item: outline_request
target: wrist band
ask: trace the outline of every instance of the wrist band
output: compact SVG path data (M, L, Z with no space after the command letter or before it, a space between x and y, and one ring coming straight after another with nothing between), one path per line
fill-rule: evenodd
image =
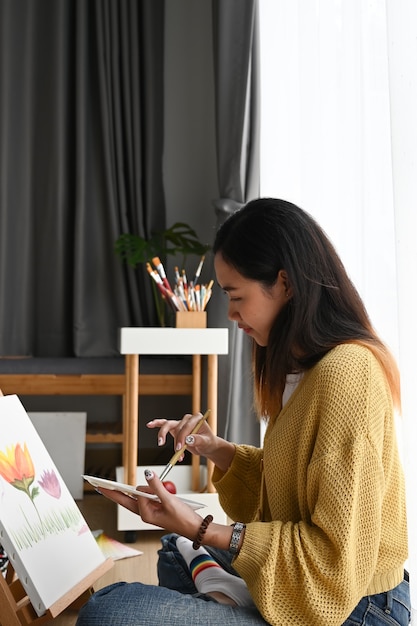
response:
M246 525L240 522L236 522L233 526L233 529L229 546L229 551L235 556L239 551L239 543L242 533L246 527Z
M202 522L198 532L197 536L192 545L192 546L194 550L198 550L200 547L202 543L203 537L209 524L213 521L213 516L211 515L207 515Z

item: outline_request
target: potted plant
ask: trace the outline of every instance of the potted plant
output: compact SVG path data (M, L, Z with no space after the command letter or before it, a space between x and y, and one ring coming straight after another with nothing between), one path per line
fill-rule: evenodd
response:
M131 267L136 268L138 264L151 264L153 258L158 257L165 260L168 255L181 255L181 261L178 265L184 268L188 255L202 256L210 249L209 245L200 242L194 229L184 222L176 222L171 227L161 231L152 232L150 239L129 233L122 234L115 242L115 253ZM166 309L164 301L153 280L152 282L153 296L160 326L165 326L165 315Z

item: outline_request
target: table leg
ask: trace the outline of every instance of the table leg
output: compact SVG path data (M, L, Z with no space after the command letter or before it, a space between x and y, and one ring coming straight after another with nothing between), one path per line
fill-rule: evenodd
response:
M210 354L212 355L208 355L207 374L207 406L210 410L210 414L207 421L213 432L217 435L217 411L218 389L218 355ZM212 475L214 467L214 463L207 459L207 473L208 477L207 486L207 491L213 494L216 490L212 482Z
M126 392L124 426L126 430L124 437L124 444L126 448L126 464L124 467L124 478L125 482L132 485L136 485L137 452L138 448L138 408L139 386L139 355L126 355L125 360Z
M192 373L193 379L192 402L192 413L195 414L202 410L201 403L201 355L193 355L193 362ZM191 485L192 491L196 492L200 491L200 457L196 455L192 455L192 466Z
M128 402L129 402L126 391L126 389L122 399L122 457L122 465L124 469L124 477L123 479L125 483L127 480L128 453L128 423L129 407ZM126 375L127 369L125 369L125 377Z

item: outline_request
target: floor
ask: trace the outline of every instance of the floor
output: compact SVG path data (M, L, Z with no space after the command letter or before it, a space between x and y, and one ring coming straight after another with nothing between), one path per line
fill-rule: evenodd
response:
M113 568L97 581L93 588L98 589L114 582L121 581L133 582L138 581L157 585L156 569L157 551L160 546L160 538L163 533L160 529L150 531L137 531L136 536L136 541L127 545L143 552L141 556L135 556L115 561ZM116 507L114 503L97 493L85 494L83 500L77 503L91 530L101 529L109 536L123 543L125 539L125 533L117 530ZM68 610L48 623L57 626L74 626L77 618L77 612Z

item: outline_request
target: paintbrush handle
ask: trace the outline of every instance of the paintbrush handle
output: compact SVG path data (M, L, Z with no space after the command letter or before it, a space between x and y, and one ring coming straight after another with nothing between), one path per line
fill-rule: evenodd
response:
M174 453L167 465L161 474L161 477L165 477L172 468L178 461L179 459L184 453L187 449L189 447L185 444L181 449ZM196 434L207 419L210 413L210 409L208 409L201 419L198 422L190 434Z

